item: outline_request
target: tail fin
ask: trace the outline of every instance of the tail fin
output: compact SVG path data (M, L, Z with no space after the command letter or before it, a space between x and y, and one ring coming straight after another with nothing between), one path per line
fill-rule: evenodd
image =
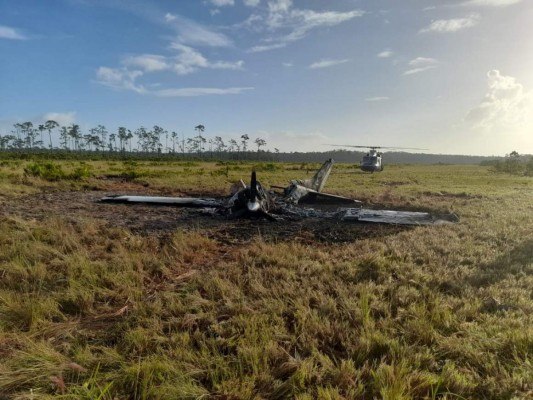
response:
M331 171L333 167L334 162L332 158L326 160L321 167L312 178L304 180L299 180L293 181L300 185L316 191L320 193L326 183Z
M250 190L251 197L254 202L258 197L257 184L256 174L255 167L252 171L251 177Z

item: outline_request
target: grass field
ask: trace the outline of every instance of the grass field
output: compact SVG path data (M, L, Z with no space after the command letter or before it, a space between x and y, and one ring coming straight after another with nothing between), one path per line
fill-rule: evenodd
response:
M488 167L445 165L390 165L383 173L365 174L348 164L336 165L325 190L362 200L370 207L457 213L459 224L408 228L384 227L340 241L319 239L296 228L284 236L266 235L270 222L242 223L247 229L239 235L240 223L232 223L230 232L221 223L216 233L202 221L209 217L199 216L185 227L157 231L128 228L123 216L135 217L142 208L84 203L85 211L76 214L76 201L89 193L125 192L225 196L231 183L248 177L252 164L235 163L63 161L50 165L12 160L0 163L0 399L412 399L533 399L533 178L492 173ZM259 179L267 186L309 176L319 164L256 164ZM157 212L168 220L179 219L183 211L164 208ZM346 229L340 222L335 230Z

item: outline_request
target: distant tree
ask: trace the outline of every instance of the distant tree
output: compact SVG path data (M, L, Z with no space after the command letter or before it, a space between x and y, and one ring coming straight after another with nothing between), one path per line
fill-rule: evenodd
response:
M0 149L4 150L9 147L9 142L15 137L10 135L6 135L4 136L0 136Z
M74 150L79 150L80 139L82 139L82 136L79 125L75 124L72 124L68 129L68 136L71 138L74 145Z
M17 139L16 135L6 135L2 137L2 149L8 148L6 149L12 149L16 148L15 143L17 140Z
M63 126L60 129L60 145L62 148L66 150L69 149L68 136L68 131L67 127Z
M247 151L247 141L250 139L248 134L243 134L242 136L241 134L242 151L245 152Z
M162 147L161 138L165 133L166 131L162 128L156 125L155 125L149 135L150 146L150 150L153 152L161 152Z
M172 148L172 153L175 154L175 151L176 141L178 137L178 134L174 131L173 130L171 134Z
M21 139L21 132L22 124L20 123L16 123L12 126L16 129L15 130L11 132L14 134L15 138L15 140L20 139Z
M145 127L141 127L134 131L135 136L137 136L137 142L139 146L139 150L143 152L147 152L149 148L149 134Z
M196 126L195 126L194 130L198 132L198 136L199 152L201 153L203 150L203 143L207 142L206 141L206 140L202 138L202 134L205 130L205 126L200 124Z
M512 151L506 158L505 163L506 161L506 172L513 174L517 174L522 170L522 166L520 162L520 156L518 152L516 151Z
M52 120L49 120L45 122L44 126L47 131L48 129L49 137L49 148L52 149L52 140L51 131L56 128L60 126L59 125L56 121Z
M119 143L120 151L123 152L125 151L125 146L127 142L127 131L125 127L119 127L117 131L117 135L119 140Z
M89 133L90 134L87 134L83 135L84 145L90 151L92 151L92 141L93 135Z
M99 147L100 147L101 139L100 139L98 127L94 127L96 128L92 128L88 131L90 132L89 134L84 136L84 139L86 144L89 149L89 150L93 150L93 145L95 151L98 151Z
M43 133L46 129L45 125L44 124L40 124L39 126L38 124L38 129L40 133L40 139L41 137L40 143L41 141L41 148L44 142L43 135Z
M20 126L20 130L22 134L25 138L24 140L26 148L32 148L33 146L34 136L33 123L29 121L28 121L18 125Z
M184 155L186 151L186 143L184 134L182 132L182 140L180 141L178 140L180 152Z
M199 152L199 141L194 138L187 138L187 143L186 148L188 153L197 152Z
M205 137L201 136L200 136L196 139L198 139L198 148L201 154L205 149L205 146L204 146L207 141Z
M126 140L129 144L129 148L130 154L132 151L132 139L134 135L132 134L131 130L128 129L127 131Z
M108 132L105 126L101 125L98 125L96 129L97 129L97 132L100 138L100 143L101 151L103 152L105 149L107 134Z
M525 175L528 176L533 176L533 158L532 156L526 164L525 167Z
M238 144L236 140L234 139L230 139L229 141L228 150L229 152L233 152L238 149Z
M226 146L222 138L223 137L218 136L217 135L213 141L213 143L215 147L215 151L216 151L219 153L223 151L226 147Z
M258 138L253 142L257 145L258 150L257 151L259 152L261 147L266 145L266 141L264 139Z
M113 133L109 135L109 151L113 152L116 148L116 138L118 136L114 133Z

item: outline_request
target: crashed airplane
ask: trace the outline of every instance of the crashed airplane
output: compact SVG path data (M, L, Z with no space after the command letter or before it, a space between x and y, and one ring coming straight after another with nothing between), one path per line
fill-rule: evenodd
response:
M177 197L130 196L109 196L101 198L100 202L113 203L139 203L204 209L213 214L221 214L231 219L238 218L263 218L274 221L286 218L325 218L346 221L366 222L405 225L428 225L457 222L457 217L453 214L442 214L438 216L423 212L400 211L390 210L377 210L353 207L341 208L333 212L304 207L296 207L299 202L305 200L312 200L317 201L324 200L361 205L360 201L337 195L322 192L333 166L333 159L328 159L312 178L304 180L291 180L288 187L272 186L278 189L283 189L283 194L279 195L271 191L267 191L257 179L256 170L252 171L249 186L241 180L239 189L228 199Z

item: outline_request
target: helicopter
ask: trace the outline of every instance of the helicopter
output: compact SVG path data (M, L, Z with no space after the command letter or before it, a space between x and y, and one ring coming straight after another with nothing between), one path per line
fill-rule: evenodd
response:
M360 169L365 172L380 172L384 170L384 165L382 159L382 153L377 149L389 149L412 150L426 150L428 149L416 148L392 147L371 146L349 145L330 145L333 146L341 147L364 148L369 149L366 155L365 154L360 162Z

